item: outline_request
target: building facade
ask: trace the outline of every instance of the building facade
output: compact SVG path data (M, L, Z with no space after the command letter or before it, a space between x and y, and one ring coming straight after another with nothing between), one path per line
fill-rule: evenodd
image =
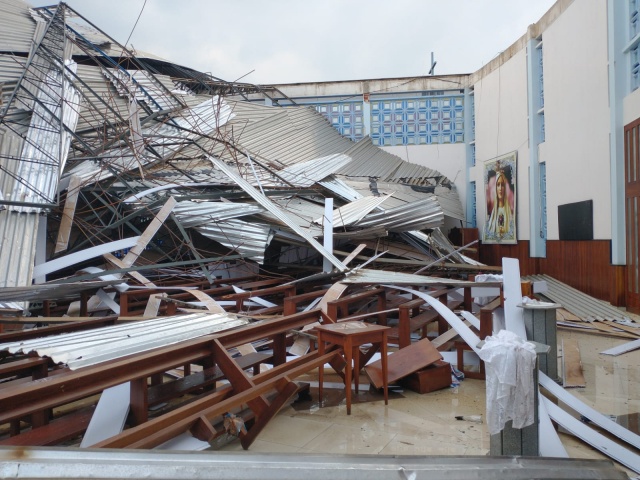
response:
M276 85L286 98L251 99L284 105L307 104L321 112L342 134L357 141L368 135L373 143L413 163L436 169L453 181L466 208L466 228L477 228L481 240L480 259L489 264L500 264L501 257L519 257L523 274L545 273L597 297L636 311L640 310L640 89L640 0L559 0L517 40L487 65L472 74L410 78ZM496 186L505 183L506 214L490 216L499 203ZM500 234L493 230L502 222Z

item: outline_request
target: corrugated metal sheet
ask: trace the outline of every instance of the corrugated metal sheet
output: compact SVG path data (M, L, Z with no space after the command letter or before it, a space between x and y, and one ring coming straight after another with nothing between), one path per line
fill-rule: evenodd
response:
M4 54L0 56L0 83L9 82L17 82L20 78L26 65L27 58Z
M0 16L0 51L7 52L19 52L28 53L31 49L36 27L36 23L31 16L29 12L29 6L26 2L19 0L3 0L1 8L3 13Z
M416 202L409 203L392 209L388 209L383 212L374 213L366 216L359 222L356 225L364 228L378 226L383 227L389 231L400 232L433 228L443 225L444 221L444 214L435 196L431 196Z
M610 320L614 321L619 320L632 319L639 321L640 317L621 310L605 302L590 296L550 276L546 275L531 275L522 278L531 281L547 281L548 291L540 294L553 302L560 304L564 308L582 319L587 321L600 320Z
M322 181L318 183L341 198L350 202L358 199L363 197L363 195L355 189L347 182L335 177L331 177ZM366 195L368 196L368 192Z
M234 128L234 139L251 153L252 157L267 159L282 168L286 166L331 155L344 153L354 143L339 134L321 115L311 108L300 107L296 108L276 109L276 114L255 122L247 123L245 129L239 132Z
M350 226L356 223L366 216L370 212L376 208L389 198L389 196L383 196L379 197L371 196L367 196L349 203L333 211L333 227L338 228L344 226ZM319 217L314 222L323 225L323 217Z
M239 318L231 314L196 313L181 316L163 317L145 321L134 322L96 329L53 336L18 342L0 344L0 351L5 350L11 353L25 353L35 352L40 356L50 357L54 362L67 364L71 370L142 352L209 334L248 324L248 320Z
M195 229L204 236L216 241L229 248L258 262L262 262L264 257L264 252L269 242L269 237L271 229L270 225L264 225L256 223L250 223L235 219L231 219L223 221L209 223L195 227Z
M263 207L254 204L238 203L216 202L180 202L174 207L173 212L178 218L183 227L188 228L218 221L222 221L249 215L257 214L266 211Z
M319 253L340 271L344 271L348 269L339 259L334 256L332 252L328 251L311 236L305 229L301 228L291 219L289 215L272 202L268 198L261 194L239 177L221 161L214 158L209 158L215 166L223 171L231 178L256 201L266 208L272 214L285 224L297 234L301 236Z
M372 144L370 137L365 137L354 146L349 149L345 153L353 158L354 160L336 173L349 177L374 177L384 181L391 176L402 164L403 160L396 156L382 150Z
M37 95L40 102L35 104L30 123L18 162L13 162L14 169L10 175L18 178L6 199L16 202L27 202L37 204L49 204L54 202L58 180L65 165L72 137L60 124L61 119L69 130L74 131L78 120L78 112L79 92L65 79L63 74L52 69L43 76ZM12 210L23 212L39 212L38 208L32 207L10 206ZM71 71L75 71L75 63L71 62L66 65Z
M89 101L85 101L81 103L79 118L77 129L78 133L86 130L99 129L101 125L116 122L118 117L125 119L129 116L129 109L127 100L119 96L115 88L112 84L104 75L101 68L85 65L78 65L78 77L87 85L85 86L78 82L78 88L88 97Z
M410 203L420 201L426 197L435 195L436 196L444 214L449 217L462 220L465 218L463 209L457 191L444 187L439 186L430 188L426 190L420 188L396 183L377 181L376 182L351 180L344 180L344 183L363 196L371 195L373 190L377 191L380 194L392 194L392 197L384 203L387 208L391 208L398 207L406 203Z
M37 213L18 213L5 210L0 212L0 287L13 287L31 285L32 277L40 217Z
M98 281L78 283L52 284L43 284L18 287L8 287L0 288L0 302L21 301L26 301L30 302L55 299L76 298L77 294L83 291L105 287L117 284L122 284L123 280L118 279L116 280Z
M294 185L303 187L310 186L317 182L324 179L347 164L351 161L351 157L343 154L337 154L315 159L305 162L301 162L278 171L278 175L288 182Z
M397 285L421 285L425 286L450 285L454 286L460 284L462 287L466 282L448 279L403 273L399 272L365 269L358 269L347 273L345 278L340 283L358 284Z

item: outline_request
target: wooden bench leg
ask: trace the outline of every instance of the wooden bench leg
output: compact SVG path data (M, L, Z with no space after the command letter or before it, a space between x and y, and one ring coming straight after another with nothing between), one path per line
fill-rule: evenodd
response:
M284 387L278 389L279 393L273 400L265 411L259 416L255 420L254 424L246 434L242 435L240 439L243 449L247 450L267 424L278 412L283 407L285 403L289 401L297 391L298 387L294 382L283 379L288 381Z
M146 377L139 379L131 380L130 407L131 417L133 426L142 424L148 420L148 389L147 378Z

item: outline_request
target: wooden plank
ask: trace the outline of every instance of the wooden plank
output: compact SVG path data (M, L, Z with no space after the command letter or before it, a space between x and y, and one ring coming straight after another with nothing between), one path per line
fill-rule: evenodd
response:
M445 305L425 292L423 292L404 287L390 285L389 288L395 288L395 289L409 292L418 297L423 299L447 321L454 331L455 330L472 349L477 353L479 349L477 347L480 342L480 338L470 329L467 322L462 320L456 315Z
M246 434L242 435L240 439L243 449L246 451L255 440L257 436L264 428L267 424L290 399L298 390L298 385L290 380L284 387L278 388L278 394L275 399L272 400L266 412L256 418L254 425L250 428Z
M359 244L343 261L344 264L347 265L368 245L364 244Z
M137 260L140 255L165 221L177 203L177 202L172 196L168 199L155 217L149 224L136 243L129 251L122 261L122 263L128 266L132 266Z
M588 322L592 327L602 332L603 332L624 338L628 338L633 339L637 338L637 336L632 334L627 333L617 328L607 325L602 322L598 321L592 321Z
M565 388L586 387L586 381L584 377L581 360L579 346L577 340L573 339L562 339L563 365L563 383Z
M94 408L90 407L62 416L51 421L47 424L38 428L35 428L15 436L0 440L0 445L27 446L53 446L76 437L85 431L93 415Z
M27 372L31 373L34 380L38 378L42 378L47 376L48 358L29 357L27 358L10 362L0 365L0 378L6 378L14 376L20 373Z
M441 355L428 339L425 338L411 345L401 349L388 356L388 382L391 383L407 376L433 363L438 360L442 359ZM377 388L382 388L383 384L382 373L382 361L379 360L366 366L365 370L372 384Z
M634 327L622 324L616 322L608 321L601 321L601 323L603 323L611 327L614 327L637 336L635 337L640 337L640 326L636 327Z
M64 209L62 215L59 228L54 254L57 254L67 249L74 216L81 187L82 187L82 179L77 175L72 175L68 186Z
M130 271L125 273L137 281L142 285L150 287L155 287L156 285L150 280L140 273L136 271ZM131 266L126 264L121 260L109 253L103 255L103 258L116 267L122 269L130 268Z
M225 398L231 391L231 385L224 386L220 391L211 394L143 424L125 431L115 437L101 443L96 447L107 448L151 448L164 442L189 429L198 418L203 417L210 420L215 417L231 410L274 389L279 382L289 383L290 380L324 364L336 356L338 352L330 352L320 357L315 353L311 353L265 372L254 378L255 386L242 392L236 393L230 398Z

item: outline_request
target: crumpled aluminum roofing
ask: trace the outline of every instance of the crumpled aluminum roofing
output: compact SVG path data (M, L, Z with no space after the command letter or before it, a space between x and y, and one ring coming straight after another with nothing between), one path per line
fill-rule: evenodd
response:
M351 161L351 157L343 154L335 154L303 162L301 162L282 169L277 174L286 181L294 185L303 187L310 186L329 176L347 164Z
M28 4L20 0L3 0L2 5L2 15L0 15L0 52L15 52L28 53L33 45L33 41L36 28L36 23L27 10Z
M52 284L39 284L26 286L6 287L0 288L0 302L21 301L35 302L36 301L62 299L70 297L75 298L79 292L88 290L101 288L117 284L122 284L124 280L119 279L115 280L84 282Z
M350 226L357 223L373 210L382 204L390 196L382 196L378 197L372 196L367 196L350 202L338 208L333 211L333 227L338 228L344 226ZM314 222L323 225L324 223L324 216L315 219Z
M360 221L355 225L365 228L377 226L383 227L387 230L397 232L435 228L443 224L444 220L444 214L435 196L430 196L419 201L410 203L380 212L368 214Z
M530 275L522 278L531 282L546 281L549 290L539 294L560 305L564 308L585 321L602 320L621 321L629 319L640 321L640 317L625 311L620 310L608 303L590 296L548 275Z
M266 210L259 205L243 203L219 202L198 202L184 201L179 203L174 207L173 212L178 218L183 227L188 228L219 221L223 221L248 215L258 214Z
M444 285L463 286L469 282L418 275L392 271L364 269L355 269L347 273L344 279L340 280L341 283L357 284L398 285L418 285L429 286Z
M179 151L187 144L201 135L210 133L220 126L224 125L234 115L229 105L223 100L218 101L217 97L213 97L192 108L186 109L172 118L176 126L170 123L156 124L143 130L143 135L154 139L151 143L161 157L166 157ZM102 156L100 161L91 160L82 162L67 172L65 176L77 175L87 182L96 182L111 177L117 172L122 172L145 167L149 164L154 162L158 159L149 155L136 155L127 144L110 149ZM180 130L177 126L187 130Z
M40 218L40 214L30 213L20 213L3 210L0 214L0 236L2 243L0 250L0 287L12 287L30 285L32 281L36 248Z
M252 222L251 223L236 219L229 219L224 221L212 222L194 227L199 233L206 237L216 241L229 248L258 262L262 262L265 249L270 241L271 226Z
M163 317L137 322L130 322L113 326L22 341L0 344L0 351L6 350L12 353L26 353L35 352L42 357L50 357L55 363L65 363L71 370L150 350L159 347L169 345L250 323L247 319L241 319L232 314L213 314L204 312L168 317Z

